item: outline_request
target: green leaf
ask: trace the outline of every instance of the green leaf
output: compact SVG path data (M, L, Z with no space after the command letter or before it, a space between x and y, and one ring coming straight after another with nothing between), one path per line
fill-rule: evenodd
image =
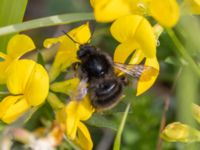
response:
M126 108L125 112L121 121L117 134L115 139L114 144L113 150L120 150L120 146L121 142L122 131L123 131L127 116L129 111L130 105L130 103L129 103Z
M64 105L61 101L57 96L57 95L51 92L49 92L47 99L48 102L54 110L63 108L64 106Z
M66 95L71 96L73 94L77 87L80 81L79 78L72 78L64 81L58 82L56 82L51 84L50 89L55 92L66 94Z
M1 0L0 3L0 27L6 26L8 25L22 22L26 8L28 0ZM8 41L12 35L8 35L10 36L4 36L0 37L1 44L0 45L0 51L6 51L6 46Z
M39 126L41 125L41 120L50 120L52 122L54 119L54 114L53 110L49 104L47 103L49 102L45 102L42 106L37 109L36 112L34 112L30 118L25 124L25 128L27 128L29 130L33 130Z
M7 125L7 124L1 121L0 122L0 132L2 132ZM0 135L0 137L1 137L1 136Z
M89 120L88 119L86 123L92 126L98 127L102 127L109 128L116 131L117 129L117 125L114 121L110 120L107 118L103 116L98 114L94 114Z
M126 109L127 105L128 102L125 102L123 99L121 102L117 104L117 106L111 109L104 112L105 115L115 114L118 113L119 114L120 113L124 113L125 109ZM128 113L132 113L132 109L130 108Z
M38 51L37 58L37 63L41 64L44 68L45 64L44 59L40 51Z
M180 66L185 65L183 66L189 65L187 63L183 58L179 57L177 58L173 56L168 56L170 57L167 57L164 61L169 64L180 67Z
M28 21L18 24L11 25L0 28L0 36L9 34L19 32L28 30L38 28L52 26L63 24L67 24L75 22L89 20L94 20L93 13L72 13L70 14L66 14L51 16L42 18L29 21Z

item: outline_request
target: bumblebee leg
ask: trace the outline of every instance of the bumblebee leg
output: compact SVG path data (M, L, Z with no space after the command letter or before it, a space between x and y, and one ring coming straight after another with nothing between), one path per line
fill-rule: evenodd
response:
M72 66L73 70L77 71L79 68L81 64L80 62L76 62L72 64Z

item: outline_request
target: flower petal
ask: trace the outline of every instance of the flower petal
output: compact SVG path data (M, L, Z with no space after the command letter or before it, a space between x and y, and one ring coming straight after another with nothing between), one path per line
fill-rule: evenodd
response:
M78 126L77 135L74 141L82 150L92 150L93 146L93 143L89 132L87 128L83 123L79 122Z
M138 48L138 47L137 43L133 43L127 42L125 43L121 43L123 44L118 45L114 52L114 62L121 63L125 63L127 59L134 51L134 50Z
M122 16L126 15L131 14L131 10L128 2L123 0L90 0L92 7L93 5L94 11L95 19L100 22L110 22Z
M73 40L74 40L80 44L83 44L88 43L91 37L90 27L89 26L89 22L86 23L74 29L69 32L68 31L69 36L73 38Z
M76 116L82 120L82 121L87 120L89 119L94 111L94 109L90 103L89 97L87 95L83 100L79 101L75 100L71 100L67 106L66 109L67 115L71 116L69 115L74 114L72 115Z
M47 96L49 88L49 80L48 75L45 69L39 64L38 64L31 60L27 60L23 59L24 60L19 60L12 63L12 64L9 68L7 82L7 86L9 90L12 94L24 94L29 104L34 106L37 105L41 104L45 99Z
M144 55L147 57L155 57L156 51L156 40L153 31L153 29L150 24L144 17L137 15L127 15L129 16L125 16L118 19L112 24L111 29L110 29L112 34L115 39L122 43L127 42L131 43L132 42L137 42L139 46L139 48L143 50Z
M170 142L192 142L199 141L200 139L200 132L197 130L193 128L179 122L175 122L173 123L172 123L166 126L164 130L162 132L161 137L166 140Z
M122 43L127 41L131 39L134 39L134 36L137 29L140 24L140 23L143 18L142 16L136 15L129 15L121 17L114 22L111 26L110 30L113 37L118 41Z
M57 109L55 112L56 117L56 121L57 121L63 125L65 125L66 119L66 114L65 107L60 108L62 109Z
M51 68L49 73L50 77L50 81L52 82L53 81L58 77L60 73L66 71L66 69L72 65L74 63L79 61L76 54L77 50L73 49L67 49L64 51L58 51L56 55L56 57Z
M19 101L19 96L14 96L10 96L5 100L10 101L14 100L15 102L16 103L12 103L12 105L10 105L6 112L2 117L2 121L6 122L7 123L11 123L17 119L25 113L30 107L26 100L23 98L22 97ZM13 97L17 97L16 98L15 100L15 98ZM16 100L16 99L17 99L17 103Z
M156 80L159 73L159 64L156 57L154 58L150 58L152 59L147 58L145 62L145 66L148 66L153 67L153 68L149 70L150 69L148 69L142 73L141 77L139 79L137 86L137 93L136 95L138 96L145 92L146 91L153 85Z
M53 45L57 43L62 43L65 38L69 38L65 35L63 35L55 38L51 38L45 39L44 43L43 41L43 45L45 48L49 48Z
M35 64L36 63L30 60L19 60L14 62L10 65L10 66L8 70L7 85L8 89L11 93L16 95L20 94L24 94L25 88L26 90L27 83L34 67Z
M128 64L137 64L141 63L144 58L144 56L143 52L139 49L140 50L136 50L129 62Z
M95 1L96 0L90 0L90 3L92 7L94 7Z
M155 57L156 53L156 47L157 41L153 31L153 28L148 21L144 18L143 18L140 23L140 24L137 29L135 35L135 39L138 43L143 52L146 57Z
M49 90L49 79L47 71L44 69L42 65L35 63L35 64L28 82L26 86L26 91L24 93L29 104L33 106L35 106L39 105L44 102L48 94Z
M69 103L66 107L66 129L67 135L73 139L74 139L76 134L78 123L81 121L79 120L84 120L82 121L89 119L94 111L94 108L92 107L88 98L88 96L86 96L82 101L72 100Z
M71 117L67 117L66 120L66 125L65 123L66 131L66 135L70 138L68 139L74 140L76 136L78 124L80 121L78 117L74 116L69 116Z
M162 25L166 27L173 27L178 22L180 14L179 11L179 7L176 1L177 0L151 0L151 2L149 6L150 12L153 17Z
M67 36L66 35L55 38L46 39L44 42L44 46L48 48L52 46L52 44L54 44L60 42L60 46L57 53L51 69L50 70L50 80L51 82L55 80L62 71L64 71L75 62L76 62L80 61L77 58L77 50L79 49L79 45L76 44L78 43L83 44L88 43L91 37L91 34L89 26L89 24L88 22L74 29L67 33L72 39L71 39ZM74 42L74 41L78 42L76 43Z
M5 84L7 79L6 80L7 76L7 70L9 66L11 63L11 61L7 60L0 62L0 84Z
M190 11L194 14L199 15L200 13L200 1L198 0L185 0L184 2L184 6L185 4L187 8L188 7Z
M49 73L50 77L50 81L54 81L62 71L64 71L75 62L77 62L78 61L76 53L77 53L78 48L77 48L75 43L70 39L66 36L62 39L62 43L60 43L60 46L57 53L54 61ZM59 37L58 38L59 40Z
M35 49L35 46L31 38L28 36L24 34L18 34L14 36L9 40L7 48L7 54L14 59L17 59L26 53Z
M16 101L22 97L23 96L8 96L4 98L0 103L0 111L1 109L0 114L0 118L2 118L10 106L12 106Z

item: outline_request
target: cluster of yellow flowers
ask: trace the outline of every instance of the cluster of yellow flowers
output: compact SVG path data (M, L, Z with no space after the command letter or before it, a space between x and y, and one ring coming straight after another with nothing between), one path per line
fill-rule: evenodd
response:
M65 35L55 38L49 38L44 41L44 47L49 48L54 44L59 43L59 47L52 66L48 72L43 66L32 60L20 58L26 53L36 49L32 40L27 36L23 34L17 34L10 39L7 48L7 54L0 53L2 60L0 63L0 84L6 84L9 94L0 101L0 119L6 123L12 123L32 108L38 107L44 103L45 99L51 104L55 112L57 121L64 126L65 132L68 138L78 145L83 149L88 150L92 149L93 145L88 129L83 122L89 119L95 110L90 103L88 95L81 101L71 100L66 104L61 102L54 92L67 94L70 97L74 90L79 85L79 79L77 78L68 79L64 81L57 82L55 79L75 62L79 62L76 55L79 48L78 44L73 42L70 38ZM161 27L157 25L153 27L145 17L152 16L158 23L164 27L172 27L178 22L180 14L179 10L179 6L175 0L94 0L90 0L91 4L94 10L94 14L97 21L102 22L113 22L110 29L112 35L119 43L114 52L113 62L124 63L130 55L134 52L128 63L131 64L139 64L143 61L145 62L145 66L151 66L158 70L151 80L143 80L149 75L144 72L138 82L137 87L137 96L143 93L151 87L155 81L159 73L159 64L156 55L156 46L160 31ZM67 33L71 37L76 41L81 44L87 43L91 36L88 22L74 29ZM200 2L196 0L185 0L182 5L193 13L200 14ZM51 91L49 93L49 86Z
M176 25L180 17L180 7L176 0L113 0L89 0L93 8L94 12L95 19L99 22L113 22L111 26L110 31L112 35L120 44L116 48L114 54L114 61L117 62L124 63L130 55L131 53L135 52L131 59L130 58L129 64L138 64L145 60L145 66L151 66L159 71L159 63L156 57L156 48L157 42L159 35L157 35L157 28L152 26L146 18L148 17L152 17L163 27L169 28ZM200 2L197 0L184 0L181 5L182 8L188 12L192 12L194 14L200 14ZM151 87L155 81L157 77L159 72L158 72L148 81L142 81L143 77L140 78L137 87L137 95L140 95ZM144 71L143 76L146 76Z
M10 94L3 99L0 103L0 110L1 108L0 116L1 120L7 123L11 123L17 119L28 110L33 107L37 107L44 102L48 94L49 88L49 79L47 71L39 64L31 60L25 59L20 59L24 54L35 49L35 46L32 40L27 36L22 34L18 34L11 38L8 44L7 49L7 54L0 53L0 57L3 59L0 63L0 70L1 74L0 81L1 84L6 84Z
M35 49L35 46L31 38L26 35L22 34L17 34L11 38L8 44L7 49L7 54L0 53L0 57L3 59L0 63L1 68L0 83L2 84L6 84L9 93L0 103L0 118L3 122L8 123L12 123L19 118L29 110L41 106L45 101L46 98L52 106L55 111L56 117L56 121L60 123L64 128L69 139L78 145L83 149L92 149L93 145L89 132L86 126L81 122L89 119L94 111L94 108L90 105L90 101L87 95L82 101L72 100L66 104L62 103L57 96L53 92L57 92L66 94L66 95L70 96L77 87L79 82L79 78L74 78L59 82L55 82L55 80L58 76L75 62L79 61L76 55L79 46L70 39L65 35L57 38L48 39L44 41L44 47L49 48L54 44L60 42L60 45L56 55L52 66L48 72L43 66L34 61L29 59L20 58L25 54ZM86 24L74 29L68 33L73 38L78 42L82 44L87 42L91 35L88 22ZM52 91L49 93L49 86ZM56 104L54 103L59 102Z

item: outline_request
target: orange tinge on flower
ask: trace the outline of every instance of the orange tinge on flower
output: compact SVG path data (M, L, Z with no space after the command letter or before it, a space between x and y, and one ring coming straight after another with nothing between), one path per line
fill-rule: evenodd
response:
M178 22L179 18L179 7L176 1L177 0L90 0L90 2L94 10L95 19L100 22L110 22L115 20L123 16L130 15L130 14L145 15L150 15L162 25L166 27L171 27L175 25Z
M111 27L111 32L113 36L116 40L120 42L120 43L115 50L114 55L114 62L121 63L125 63L129 56L133 53L134 53L129 62L127 63L132 64L138 64L145 60L145 66L149 66L155 68L153 72L143 72L143 73L140 78L137 85L137 95L139 95L143 93L151 87L155 81L158 75L159 71L159 65L156 56L156 38L154 34L153 29L149 23L144 17L137 15L129 15L120 18L113 23Z
M5 122L7 123L11 123L17 119L22 115L29 109L32 107L38 106L44 102L47 96L49 88L49 80L48 75L45 69L39 64L31 60L22 59L22 60L13 61L9 66L8 70L7 71L7 77L6 84L8 89L10 93L10 95L4 98L0 103L0 119Z
M85 121L89 119L94 111L94 108L91 106L90 101L88 98L88 96L87 96L81 101L72 100L62 109L57 111L56 116L57 116L57 120L65 125L65 129L67 137L80 147L81 149L86 150L91 150L93 146L92 140L91 139L90 134L87 128L82 122L83 121Z
M71 66L74 62L78 62L77 56L76 54L79 47L79 45L78 45L71 40L70 38L65 35L62 35L62 36L55 38L50 38L45 40L44 43L44 47L48 48L52 46L54 44L59 43L60 45L57 53L54 60L52 68L50 70L50 81L54 81L58 76L60 73L66 71L67 68ZM84 24L74 29L67 33L72 39L80 44L84 44L88 42L91 36L90 30L89 27L89 23Z
M26 35L22 34L18 34L14 36L9 40L7 47L7 54L0 52L0 58L3 59L0 63L0 73L1 71L0 78L0 84L5 84L6 82L6 77L7 77L6 73L9 66L13 62L17 60L26 53L35 49L35 46L31 38Z

